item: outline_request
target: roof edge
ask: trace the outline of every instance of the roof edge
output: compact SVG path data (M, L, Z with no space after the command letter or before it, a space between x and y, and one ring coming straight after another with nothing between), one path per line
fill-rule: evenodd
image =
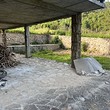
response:
M92 3L93 3L101 7L101 8L105 8L105 3L101 3L100 1L94 0L87 0L90 1Z

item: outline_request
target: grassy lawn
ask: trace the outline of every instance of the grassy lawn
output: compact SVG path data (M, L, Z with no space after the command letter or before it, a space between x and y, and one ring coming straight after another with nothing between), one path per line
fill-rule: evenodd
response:
M59 62L65 62L69 64L71 63L71 59L70 61L71 57L70 54L58 54L51 51L42 51L34 53L33 52L32 56L35 57L48 59L55 60ZM102 65L104 69L110 70L110 58L106 57L94 57L95 59L99 61ZM81 56L84 57L88 57L86 56Z

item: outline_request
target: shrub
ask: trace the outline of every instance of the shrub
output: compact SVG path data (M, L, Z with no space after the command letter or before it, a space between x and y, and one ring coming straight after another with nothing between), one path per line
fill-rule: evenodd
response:
M90 45L86 42L83 42L81 46L81 50L84 52L87 52L88 50L88 46Z
M38 41L34 41L31 43L32 45L41 44L37 42Z
M55 44L59 44L60 48L66 49L65 48L61 40L61 39L58 38L60 37L56 36L51 40L51 43Z
M55 35L65 35L66 34L65 31L60 30L56 30Z

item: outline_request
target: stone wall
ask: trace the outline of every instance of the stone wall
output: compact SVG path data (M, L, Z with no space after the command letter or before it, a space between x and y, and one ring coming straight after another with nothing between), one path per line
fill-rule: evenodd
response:
M110 55L110 39L104 38L82 38L82 42L84 42L88 43L88 51L95 54L100 55Z
M31 45L30 47L31 53L43 50L53 50L51 51L59 49L59 45L57 44L40 44L38 45ZM18 53L25 53L25 46L23 45L11 45L13 46L8 46L8 49L11 51Z
M110 55L110 39L108 38L109 39L105 38L92 38L82 37L82 43L87 43L88 45L88 52L98 55ZM67 36L59 36L59 37L62 41L65 47L67 48L71 48L71 37Z
M88 52L93 53L99 55L110 55L110 39L104 38L92 38L82 37L82 43L84 42L88 44ZM11 33L7 33L7 39L8 45L15 44L23 44L24 42L24 35L22 34ZM30 41L31 43L36 41L37 42L39 43L37 44L45 44L49 42L51 38L49 35L39 35L31 34ZM62 41L65 47L67 48L71 48L71 37L69 36L59 36L59 37ZM2 36L0 33L0 43L2 43Z
M15 44L22 44L20 45L24 44L25 38L24 40L24 35L23 34L13 33L8 33L6 34L7 38L7 43L8 45ZM36 41L37 43L42 44L48 43L48 42L50 38L50 36L48 35L39 35L31 34L30 41L31 43ZM0 45L2 42L2 36L0 33Z

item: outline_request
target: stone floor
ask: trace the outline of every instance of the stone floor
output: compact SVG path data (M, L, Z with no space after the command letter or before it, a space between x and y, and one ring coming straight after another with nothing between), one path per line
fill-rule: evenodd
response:
M78 76L72 68L71 70L70 65L69 65L65 63L58 63L54 61L35 58L26 59L21 56L17 58L21 59L21 64L13 68L7 69L5 70L8 72L8 76L5 78L8 80L5 87L1 88L0 89L0 110L110 110L110 75L109 73L102 76Z

